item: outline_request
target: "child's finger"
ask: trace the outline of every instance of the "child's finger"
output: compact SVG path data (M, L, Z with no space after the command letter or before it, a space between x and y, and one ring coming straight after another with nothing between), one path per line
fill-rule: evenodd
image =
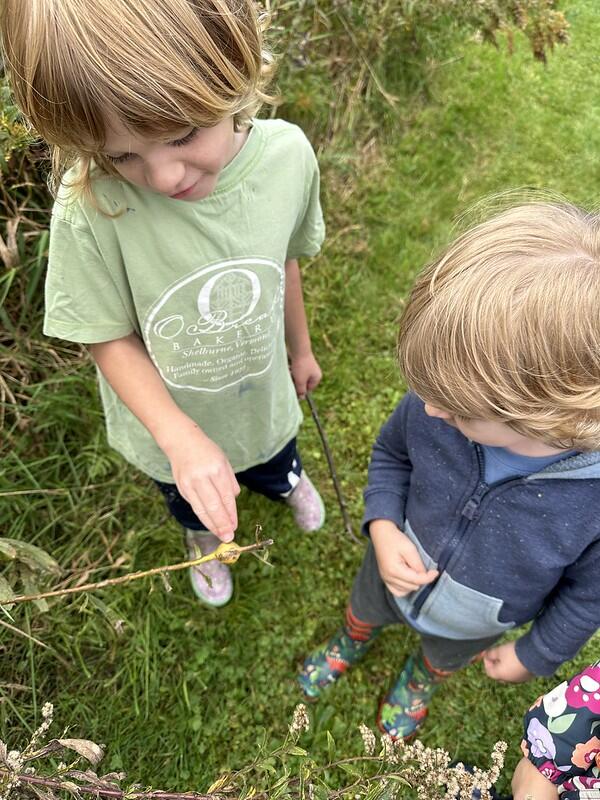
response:
M225 542L231 541L237 524L237 514L234 509L234 518L230 517L230 512L224 504L220 494L211 482L205 481L202 485L202 494L198 493L190 500L193 510L209 530Z
M387 575L384 581L393 594L400 596L416 591L421 588L424 584L429 582L434 579L437 573L430 575L430 572L423 575L410 570L405 570L402 575L396 573Z
M439 574L437 570L417 571L409 565L404 565L400 564L394 571L394 577L406 582L412 584L417 588L432 582Z
M404 536L399 545L399 552L402 558L411 569L416 573L426 573L426 570L418 550L412 541L408 537ZM431 578L424 582L430 582Z
M307 382L307 391L311 391L317 387L321 380L321 374L311 375Z

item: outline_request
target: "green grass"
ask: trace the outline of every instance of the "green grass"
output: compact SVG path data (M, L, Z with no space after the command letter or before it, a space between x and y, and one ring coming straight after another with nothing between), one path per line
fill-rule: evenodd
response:
M339 624L363 549L346 537L314 426L307 413L300 440L306 466L323 490L329 515L325 530L314 536L296 532L286 509L244 492L240 499L240 543L251 542L257 521L274 541L272 568L247 555L235 569L236 601L218 612L198 607L183 574L174 575L170 594L160 583L140 582L90 597L57 601L46 616L21 607L14 611L15 624L52 646L51 653L1 630L0 731L16 746L16 729L34 728L43 701L56 704L58 727L68 726L70 734L108 743L105 769L126 769L132 780L162 788L205 789L219 771L250 762L263 728L272 742L281 740L298 699L293 673L304 654ZM547 187L581 203L595 203L600 131L600 75L596 53L600 27L593 0L571 0L566 6L572 27L572 44L555 52L546 68L532 60L527 45L518 42L513 57L475 43L458 43L428 79L429 102L402 101L395 121L382 125L369 149L339 142L321 151L329 237L321 256L304 267L305 288L313 341L326 377L314 397L327 430L355 524L359 519L371 441L403 392L394 362L395 323L403 296L415 273L451 233L453 221L481 196L519 186ZM27 383L13 387L21 416L4 433L0 471L0 517L4 534L43 546L67 569L98 578L181 559L181 537L150 481L125 464L105 446L93 370L73 347L57 345L51 353L21 329L19 361L29 369ZM422 739L429 745L447 747L455 757L483 764L498 737L511 741L509 764L516 763L522 711L551 682L540 680L526 686L502 686L487 679L479 665L459 674L437 694ZM362 665L311 710L312 728L302 741L317 757L326 758L328 729L347 755L360 751L359 722L373 723L377 702L416 640L405 629L388 630ZM577 658L577 666L598 655L598 636ZM123 620L121 635L115 630L115 620Z

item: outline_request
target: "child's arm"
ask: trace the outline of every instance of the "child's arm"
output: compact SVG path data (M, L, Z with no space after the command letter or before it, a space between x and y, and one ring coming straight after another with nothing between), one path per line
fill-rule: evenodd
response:
M520 662L535 675L551 675L564 663L570 660L598 630L599 610L598 576L600 572L600 536L584 550L576 561L564 570L560 581L527 632L515 642L515 652Z
M394 595L403 596L434 580L439 573L435 570L426 570L416 546L402 530L405 519L405 506L410 484L412 466L407 447L406 432L410 425L409 413L420 401L409 394L402 401L382 428L373 447L368 473L368 485L364 493L365 511L362 530L370 535L376 554L380 574L387 587Z
M515 770L512 781L512 788L514 800L546 800L558 800L558 791L555 785L545 778L527 758L522 758Z
M134 333L119 339L89 345L89 350L104 376L123 402L148 430L170 461L175 482L183 497L189 502L197 516L208 529L225 541L231 541L237 526L236 497L240 490L232 468L222 450L176 405L155 368L140 338Z
M296 259L287 259L285 266L285 335L290 361L290 370L298 396L303 399L307 391L313 390L321 380L322 372L312 352L303 298L299 264Z

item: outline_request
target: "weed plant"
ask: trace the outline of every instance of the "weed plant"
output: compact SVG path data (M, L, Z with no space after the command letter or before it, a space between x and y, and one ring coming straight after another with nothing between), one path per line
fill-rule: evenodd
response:
M272 37L282 60L280 85L284 100L278 113L303 124L320 150L328 236L322 255L303 265L310 328L325 377L315 397L332 445L353 519L358 524L371 442L403 391L393 358L397 312L415 273L449 235L453 219L483 195L517 186L549 187L581 203L595 202L595 174L600 146L600 112L592 99L600 88L595 52L600 30L594 0L564 2L572 42L549 57L546 67L530 55L549 51L532 33L541 19L556 40L564 37L564 25L549 2L400 2L273 1ZM240 544L251 542L257 521L274 541L271 568L248 556L235 566L236 596L232 604L218 611L198 607L184 575L173 576L170 594L159 581L52 603L46 614L31 606L14 607L12 624L49 646L1 629L0 728L4 740L36 729L45 700L55 703L57 721L74 736L107 742L106 769L127 771L131 779L161 787L206 788L218 773L251 764L259 741L276 748L298 699L293 677L299 659L339 624L362 549L346 537L315 429L307 417L300 442L308 470L324 492L329 521L319 535L300 535L285 511L245 492L240 498ZM106 446L93 369L83 347L41 337L42 281L47 252L47 218L50 202L37 152L24 150L16 127L1 171L3 263L0 271L0 529L3 536L41 546L60 563L65 586L181 560L182 538L148 479L124 463ZM488 680L479 666L456 676L436 697L422 737L428 746L449 748L453 757L483 764L498 737L513 743L507 761L515 764L523 709L550 684L542 679L526 686L502 686ZM323 762L331 735L351 753L360 752L360 738L347 732L373 719L377 700L414 644L412 633L399 629L385 632L369 657L311 711L312 725L302 745ZM598 655L597 638L580 654L575 667ZM505 32L519 17L529 40ZM497 38L497 49L481 46L480 38ZM20 578L9 563L5 578Z

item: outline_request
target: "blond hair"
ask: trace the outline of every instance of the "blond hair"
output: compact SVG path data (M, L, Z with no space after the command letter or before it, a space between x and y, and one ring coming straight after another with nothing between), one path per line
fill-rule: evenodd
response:
M263 47L262 22L252 0L2 0L0 14L0 24L6 60L16 101L38 134L51 146L55 185L69 166L77 166L74 187L90 195L94 169L114 175L118 174L100 153L105 141L106 114L114 115L129 129L143 136L166 138L186 126L209 127L232 116L237 130L247 124L263 102L272 102L264 90L270 74L271 58Z
M532 202L512 207L462 234L418 276L401 317L398 344L399 363L409 386L428 403L462 417L504 421L515 431L555 447L588 450L600 449L600 216L566 203Z

